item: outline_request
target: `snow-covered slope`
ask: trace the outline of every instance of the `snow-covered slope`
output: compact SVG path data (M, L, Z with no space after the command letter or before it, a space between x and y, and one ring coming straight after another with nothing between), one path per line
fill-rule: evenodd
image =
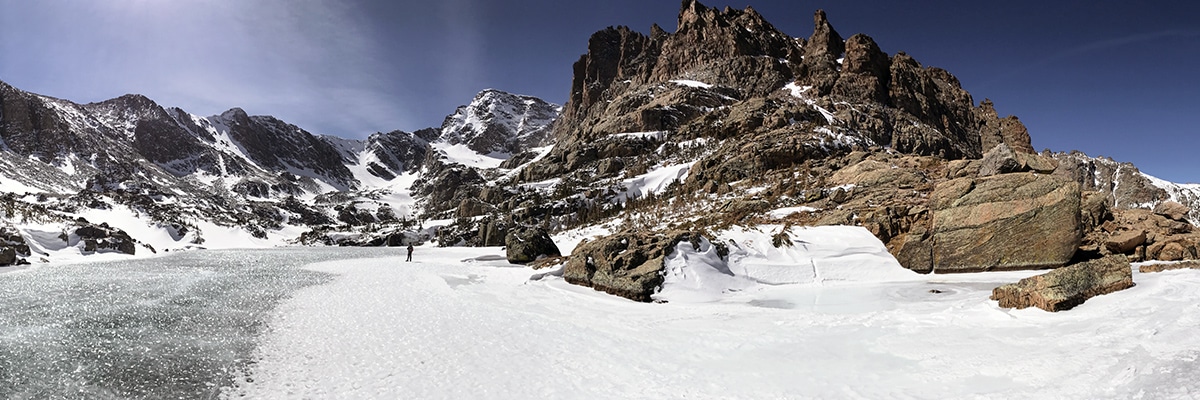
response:
M550 140L550 125L558 117L561 107L530 96L516 95L492 89L488 89L479 93L470 104L461 106L451 115L446 118L441 128L441 141L451 145L462 145L474 152L498 158L504 158L529 148L543 146Z
M1189 218L1193 224L1200 226L1200 184L1183 184L1166 181L1145 173L1145 177L1155 186L1163 190L1167 193L1169 200L1177 202L1189 206L1192 211Z
M1092 157L1080 152L1050 154L1059 162L1059 167L1054 174L1079 182L1085 190L1099 191L1107 195L1113 205L1119 208L1142 208L1151 209L1165 201L1174 201L1185 205L1192 209L1187 218L1195 225L1200 225L1200 184L1183 184L1166 181L1144 173L1131 163L1118 161L1105 157Z

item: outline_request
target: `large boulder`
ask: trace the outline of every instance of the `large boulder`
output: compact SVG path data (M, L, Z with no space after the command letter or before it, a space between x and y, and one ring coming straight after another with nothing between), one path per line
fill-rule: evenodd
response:
M540 258L561 256L559 249L544 229L525 227L510 230L505 237L506 254L508 262L519 264L525 264L536 260Z
M17 263L17 259L16 252L14 248L8 247L0 247L0 266L9 266Z
M24 239L17 230L12 228L0 227L0 266L5 266L17 264L21 259L17 256L30 256L30 249Z
M1147 239L1145 230L1127 230L1113 233L1105 243L1105 247L1112 253L1117 254L1126 254L1132 252L1139 246L1144 245Z
M995 288L991 299L999 301L999 307L1018 308L1037 307L1047 311L1055 312L1069 309L1081 304L1089 298L1126 289L1133 286L1131 265L1125 256L1119 255L1057 269L1045 274L1024 279L1014 284L1008 284Z
M620 233L581 243L574 251L564 269L563 277L567 282L592 288L636 301L649 302L652 294L660 288L663 282L664 260L680 241L699 242L700 234L679 231L665 234L660 233L630 232Z
M1194 252L1195 244L1186 241L1177 239L1178 240L1167 242L1159 242L1147 247L1146 253L1148 259L1164 261L1180 261L1197 258Z
M838 184L870 187L881 186L911 188L923 183L922 175L914 168L900 168L890 163L869 159L838 170L831 176L830 181Z
M947 181L936 186L930 196L929 207L933 213L929 227L915 226L892 251L905 267L921 272L950 273L1055 268L1066 264L1071 260L1080 244L1082 236L1080 213L1081 194L1079 185L1044 175L1021 173L1000 175L978 179L964 178Z
M1166 201L1157 205L1154 209L1154 213L1176 221L1185 221L1190 211L1191 211L1189 207L1174 201Z

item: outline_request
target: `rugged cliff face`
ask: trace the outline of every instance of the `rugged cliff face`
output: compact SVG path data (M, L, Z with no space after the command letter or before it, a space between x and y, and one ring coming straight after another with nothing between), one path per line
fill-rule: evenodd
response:
M954 76L941 69L924 67L907 54L885 55L870 37L859 33L844 40L820 10L815 14L813 35L806 39L791 38L775 28L752 8L716 10L691 0L683 2L676 33L668 33L655 26L647 36L624 27L606 29L592 36L587 53L575 63L571 96L554 131L558 145L543 161L527 170L525 179L536 181L595 167L602 160L646 157L645 150L609 148L596 143L631 132L671 132L667 143L703 138L719 140L784 142L787 161L780 165L777 154L744 161L743 166L772 169L844 152L856 145L887 147L902 153L940 156L947 159L978 158L996 144L1005 143L1017 151L1033 152L1027 132L1015 117L999 118L989 101L976 105ZM817 148L804 142L819 142L830 135L844 137L846 146ZM710 172L713 179L734 180L744 178L731 167ZM733 155L720 153L715 158L726 159Z

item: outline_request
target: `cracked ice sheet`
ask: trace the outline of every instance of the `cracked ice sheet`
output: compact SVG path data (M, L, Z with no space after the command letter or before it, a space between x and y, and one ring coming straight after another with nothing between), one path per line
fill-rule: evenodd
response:
M260 346L253 381L239 388L249 398L813 398L1174 398L1200 395L1200 344L1193 333L1200 328L1200 271L1134 274L1137 287L1091 299L1074 310L1053 314L1034 309L1006 310L987 299L993 287L1039 272L917 276L910 280L865 279L845 285L759 285L703 303L640 304L567 283L552 275L530 282L535 271L503 262L500 248L421 248L415 254L416 263L402 263L398 258L314 264L310 269L341 274L332 283L301 290L274 313L271 332Z

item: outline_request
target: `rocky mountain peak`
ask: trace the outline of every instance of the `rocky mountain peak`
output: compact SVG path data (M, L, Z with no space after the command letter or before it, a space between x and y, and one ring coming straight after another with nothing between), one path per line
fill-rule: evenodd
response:
M805 49L805 57L827 54L837 58L845 51L844 44L844 40L828 20L826 14L823 10L817 10L814 15L814 30Z
M683 0L678 18L678 27L682 28L686 26L690 26L702 20L702 16L711 11L697 0Z
M99 102L86 104L85 107L89 107L103 106L142 110L161 107L157 103L145 96L140 94L126 94L115 98Z
M749 6L742 10L734 9L730 7L720 10L714 7L708 7L695 0L684 0L678 19L678 27L676 33L694 29L704 29L735 26L743 28L754 28L769 25L759 13Z
M417 172L427 155L430 141L436 138L437 130L427 129L411 133L399 130L383 133L377 133L370 135L365 144L364 149L373 155L373 160L367 161L367 171L374 176L390 180L401 174L408 172ZM433 136L429 135L432 131Z
M239 107L235 107L233 108L229 108L227 112L221 113L221 119L225 120L234 121L241 121L250 120L250 114L246 114L246 110Z
M97 117L113 125L125 125L126 134L130 134L140 121L169 118L166 109L144 95L138 94L127 94L119 97L99 102L81 105L85 109L90 111Z
M834 93L845 98L860 102L872 102L886 105L889 101L888 90L891 79L890 72L891 60L869 36L860 33L852 36L846 41L844 58L841 71L833 89Z
M560 107L531 96L517 95L493 89L488 89L478 93L470 104L461 106L444 120L441 131L441 139L451 144L464 144L473 151L483 154L496 153L514 154L528 148L544 145L550 138L550 125L558 116Z
M679 25L675 33L662 42L662 60L656 64L652 78L658 80L675 79L681 74L700 68L708 68L715 63L720 63L734 57L767 57L786 60L793 51L794 42L764 19L758 12L749 7L743 10L728 8L721 10L707 7L697 1L684 1L679 17Z
M803 50L803 57L800 70L798 72L801 78L805 80L816 89L818 95L828 95L833 88L840 67L838 60L846 50L844 40L829 22L823 10L817 10L814 16L814 30L812 35L807 41Z
M845 40L820 9L814 13L813 34L807 41L793 38L777 30L754 9L710 8L695 0L682 1L677 32L669 33L653 28L649 37L623 27L607 29L593 34L587 51L576 64L572 91L560 121L555 126L556 148L526 178L542 180L585 167L606 157L636 153L627 149L608 149L594 143L609 136L641 132L666 132L684 138L707 137L745 141L752 137L789 142L792 150L758 160L745 160L744 165L721 167L711 175L691 174L693 180L744 178L746 165L771 168L850 150L855 144L885 146L899 152L953 159L978 158L1000 142L1023 154L1032 152L1028 133L1018 120L980 111L956 77L942 69L923 66L904 52L889 57L869 35L857 34ZM818 140L826 132L855 138L840 149L803 144L805 140ZM713 160L718 166L729 162Z

